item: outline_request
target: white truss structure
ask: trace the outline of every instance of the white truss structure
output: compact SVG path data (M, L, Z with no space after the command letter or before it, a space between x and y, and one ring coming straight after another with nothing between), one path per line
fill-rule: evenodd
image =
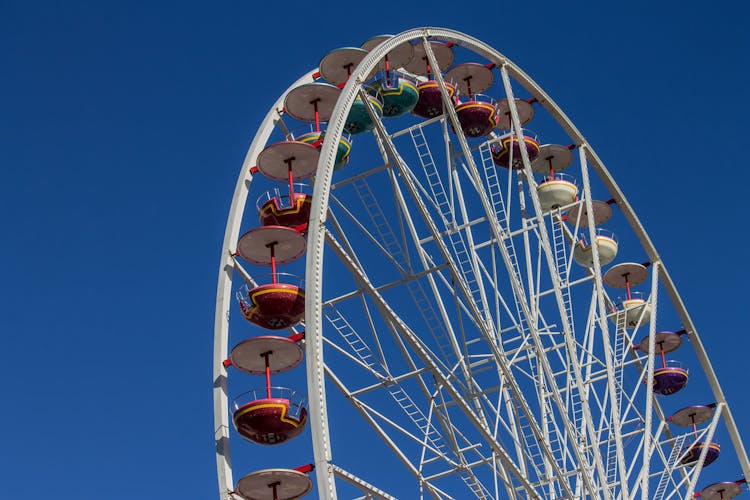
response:
M722 427L732 440L724 445L722 460L733 461L750 478L750 465L730 410L700 338L657 251L618 186L588 142L549 96L512 62L491 47L464 34L447 29L421 28L390 37L370 52L355 69L343 89L328 125L315 180L305 269L306 301L305 329L308 400L318 496L335 500L341 480L360 489L364 498L395 498L394 480L337 460L331 425L340 409L329 407L327 393L337 391L372 432L359 442L378 439L415 485L401 498L565 498L650 499L691 498L703 468L679 463L689 446L698 440L707 442ZM352 163L334 177L333 166L346 117L383 55L402 43L422 43L443 92L445 115L397 129L387 120L376 119L367 156L360 152L356 138L352 151ZM314 78L311 70L282 94L266 116L249 150L235 190L226 231L217 294L214 354L214 406L220 499L233 498L234 481L230 456L230 419L226 369L232 289L254 279L234 256L257 156L275 134L288 132L282 107L287 91ZM522 130L514 94L521 91L537 100L537 114L547 113L558 134L576 146L574 171L581 185L578 202L545 213L541 208L529 157L521 148L521 170L510 171L494 165L489 147ZM593 244L594 268L578 267L571 254L577 235L586 230L590 241L596 241L592 201L611 198L643 252L615 260L648 260L651 279L642 285L652 309L650 322L627 329L612 289L604 287L597 249ZM663 398L653 394L654 358L632 348L643 338L655 334L662 313L682 324L698 362L690 377L702 372L717 404L714 419L694 436L692 430L669 425ZM428 40L445 41L495 66L497 99L509 99L512 129L481 140L464 137ZM564 220L565 213L576 206L587 208L588 221Z

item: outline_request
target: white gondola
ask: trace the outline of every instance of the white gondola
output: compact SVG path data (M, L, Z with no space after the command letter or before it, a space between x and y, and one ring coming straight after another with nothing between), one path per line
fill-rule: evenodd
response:
M614 233L606 229L598 228L596 231L595 244L598 252L600 265L603 266L607 265L614 261L618 250L618 243ZM581 233L573 248L573 253L575 261L580 265L589 268L594 266L593 247L587 233Z
M557 208L569 205L576 201L578 193L577 181L572 176L565 174L559 173L551 177L545 177L544 180L537 185L537 191L541 208L544 212Z

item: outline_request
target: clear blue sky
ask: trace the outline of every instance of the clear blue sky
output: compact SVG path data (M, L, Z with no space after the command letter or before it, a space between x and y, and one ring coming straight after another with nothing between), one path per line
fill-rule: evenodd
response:
M48 2L4 0L0 2L0 223L2 231L0 305L0 377L3 399L0 415L0 497L9 499L49 494L61 499L208 498L216 497L211 392L211 358L215 284L224 225L237 173L258 123L281 91L334 47L360 44L370 36L429 25L458 29L489 43L516 62L555 99L594 146L643 221L683 295L725 389L746 442L750 432L750 404L746 401L748 334L746 327L748 268L746 202L750 177L745 159L749 46L743 5L718 2L634 2L623 4L551 2L425 3L257 2ZM739 478L739 467L726 463L727 479Z

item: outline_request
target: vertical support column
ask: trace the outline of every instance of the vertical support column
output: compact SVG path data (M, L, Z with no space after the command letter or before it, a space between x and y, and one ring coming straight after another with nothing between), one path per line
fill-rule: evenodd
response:
M576 376L576 384L580 393L582 389L581 371L575 360L575 349L572 343L570 325L569 325L561 290L561 285L557 279L553 279L556 300L563 328L568 355L574 360L574 369ZM537 226L540 235L539 240L542 246L548 270L551 276L555 276L557 272L554 264L548 236L538 196L535 190L530 189L530 198L536 214ZM523 133L518 112L515 105L514 96L510 79L506 65L502 64L500 68L501 74L509 105L513 127L518 135ZM539 345L538 338L531 329L537 349L540 353L539 360L544 361L542 365L552 388L552 396L561 412L566 411L561 399L560 394L548 363ZM581 446L574 442L574 429L569 419L563 419L563 423L570 442L570 446L582 472L585 470L585 454ZM521 156L524 167L524 174L530 184L534 181L528 152L525 146L520 148ZM591 478L584 472L581 476L588 492L595 496L595 489ZM600 458L598 450L594 448L595 463L599 464ZM602 490L606 498L609 498L609 494L606 488ZM593 427L589 427L593 438L594 431ZM591 421L590 414L586 420Z
M643 471L642 475L641 494L642 500L649 500L649 467L653 446L651 431L653 416L653 401L654 395L653 391L654 373L654 369L656 353L656 326L658 283L659 271L660 262L653 262L652 268L651 307L651 318L649 327L648 350L646 385L646 404L644 430L643 461ZM661 351L663 356L663 348Z
M702 470L704 461L707 455L708 450L719 421L721 413L726 403L721 402L718 403L708 430L704 438L704 443L697 464L695 465L691 474L692 476L689 483L687 491L687 496L692 495L696 487L697 481Z
M454 168L452 171L453 184L455 188L459 207L465 227L464 232L466 239L467 252L471 261L472 272L476 281L482 307L482 318L487 325L490 325L490 331L496 342L499 342L496 332L492 326L493 324L490 312L489 303L487 299L483 279L477 262L478 258L475 248L470 222L464 200L459 177L457 172Z
M586 153L587 149L586 144L581 144L579 150L579 157L582 176L584 203L586 208L588 225L592 251L594 279L594 291L597 301L597 309L599 320L599 324L606 347L605 352L607 374L611 401L614 401L614 371L611 361L608 326L606 317L607 311L604 301L604 294L602 282L601 266L596 241L596 232ZM600 443L596 433L591 428L588 433L591 445L596 454L600 456ZM600 469L601 490L608 498L612 495L608 488L606 471ZM618 450L622 449L621 437L618 429L616 435ZM588 408L588 401L582 402L584 410ZM601 468L601 456L597 463ZM589 413L583 418L591 418ZM592 345L594 341L592 332Z

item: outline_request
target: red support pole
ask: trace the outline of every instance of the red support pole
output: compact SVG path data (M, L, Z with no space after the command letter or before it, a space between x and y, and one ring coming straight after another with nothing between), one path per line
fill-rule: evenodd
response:
M694 432L694 436L697 440L697 426L695 420L695 416L693 415L691 415L692 425Z
M386 54L384 58L385 66L386 85L390 87L391 83L390 82L390 64L388 56L388 54Z
M313 101L314 109L314 117L316 129L316 132L320 132L320 124L318 106L318 101L317 99Z
M630 300L631 300L632 296L631 295L631 291L628 274L626 274L624 275L627 293L627 299Z
M468 77L463 80L466 82L467 86L467 90L469 98L470 101L472 99L472 95L471 82L470 83L471 77Z
M551 156L547 158L549 166L550 172L550 180L554 180L555 173L554 169L552 165L552 156Z
M293 177L293 173L292 164L293 158L288 159L290 160L286 160L288 167L288 172L289 194L289 206L292 207L294 206L294 194Z
M662 359L663 367L666 368L665 354L662 343L658 344L660 345L661 359Z
M265 361L265 376L266 380L267 398L271 400L272 396L270 378L270 370L269 357L271 353L270 351L263 354Z
M274 242L269 245L271 253L271 261L272 279L272 283L275 284L278 282L277 277L276 267L275 246L278 242Z
M278 500L278 498L277 487L279 483L278 482L271 484L273 495L273 500Z

